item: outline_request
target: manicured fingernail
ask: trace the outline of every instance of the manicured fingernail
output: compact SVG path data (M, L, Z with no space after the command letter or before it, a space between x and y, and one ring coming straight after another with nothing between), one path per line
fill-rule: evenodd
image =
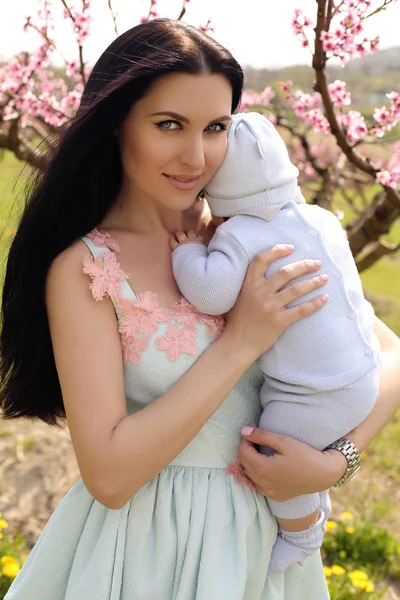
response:
M285 247L289 250L294 250L294 246L290 244L286 244Z
M314 263L315 265L320 267L321 265L322 267L322 261L320 260L314 260Z
M321 298L323 302L327 302L329 300L330 296L328 294L324 294L326 295L322 296L322 298Z
M327 281L329 279L329 275L327 274L323 274L320 276L322 280Z
M247 426L246 426L241 429L241 434L244 435L251 435L254 430L254 428Z

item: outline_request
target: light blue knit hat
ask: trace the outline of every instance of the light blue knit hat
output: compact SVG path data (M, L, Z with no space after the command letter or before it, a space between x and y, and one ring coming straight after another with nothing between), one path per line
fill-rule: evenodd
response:
M270 205L283 204L294 199L298 191L297 180L299 173L298 169L291 163L286 146L273 124L263 115L254 112L234 114L228 130L228 144L226 156L220 168L205 188L204 194L212 213L217 216L228 217L248 210L255 209Z

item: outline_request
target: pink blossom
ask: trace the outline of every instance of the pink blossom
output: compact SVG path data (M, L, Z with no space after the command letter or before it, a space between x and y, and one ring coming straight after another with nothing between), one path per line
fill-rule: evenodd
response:
M333 103L338 106L347 106L351 104L351 97L350 93L346 91L346 85L344 81L337 80L328 86L329 92Z
M368 129L364 118L359 111L349 111L348 113L342 114L337 115L337 119L339 124L341 125L345 132L348 140L351 145L365 138L368 134Z
M377 173L376 180L382 185L396 189L400 182L400 143L394 143L392 155L390 159L387 164L387 169L381 171Z
M158 349L165 351L170 361L176 361L182 354L186 354L195 356L200 352L195 342L197 334L196 329L185 327L183 329L172 323L169 323L166 330L165 336L157 338L156 343Z
M293 86L293 82L290 80L286 82L281 82L280 86L282 91L286 92L287 91Z
M379 122L388 122L389 118L390 118L390 114L386 107L385 106L381 108L380 109L376 108L373 115L375 120Z
M260 93L261 102L264 106L268 105L273 97L275 96L275 92L273 91L271 87L267 87Z
M389 171L381 171L377 173L376 177L376 181L384 186L396 188L397 184L397 183L394 179Z
M127 279L127 275L121 269L117 261L114 253L110 252L103 253L103 262L100 257L85 259L84 263L83 272L92 278L92 282L90 285L93 297L97 301L102 300L105 295L117 300L121 294L121 284Z

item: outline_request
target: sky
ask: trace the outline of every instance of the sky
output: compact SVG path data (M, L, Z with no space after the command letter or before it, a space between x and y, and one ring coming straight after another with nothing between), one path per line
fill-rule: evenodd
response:
M232 52L242 66L249 65L256 67L276 68L296 64L310 64L311 50L302 48L291 32L291 18L295 7L300 8L314 20L316 13L316 0L190 0L184 20L194 25L204 25L210 16L215 31L212 35ZM39 0L0 0L1 15L0 26L0 57L6 58L23 49L33 50L39 44L39 36L35 32L23 33L24 16L34 13L39 4ZM85 60L92 65L115 36L111 17L108 8L108 0L92 0L92 13L94 17L90 39L85 47ZM366 33L372 37L379 33L381 40L381 49L399 45L400 0L392 4L382 13L367 20ZM148 13L149 0L111 0L117 16L119 34L137 24L142 16ZM73 40L69 20L63 20L61 0L52 0L56 17L56 38L60 49L69 60L77 57L76 46ZM182 0L157 0L159 15L177 18L182 6ZM69 5L80 4L79 0L67 0ZM375 1L374 6L382 5L382 1Z

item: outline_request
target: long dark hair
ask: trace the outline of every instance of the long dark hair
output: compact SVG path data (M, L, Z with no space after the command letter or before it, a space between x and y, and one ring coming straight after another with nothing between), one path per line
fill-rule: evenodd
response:
M232 112L236 111L242 92L243 74L239 64L227 50L204 33L194 27L169 19L155 19L132 28L114 40L97 61L87 82L77 114L62 131L45 172L37 174L26 195L26 205L8 256L2 299L2 325L0 337L0 406L6 419L23 417L40 419L52 425L59 425L58 420L65 420L65 411L54 359L45 305L45 283L48 269L56 256L102 221L119 192L122 179L122 169L116 132L134 103L145 95L151 83L158 77L173 72L196 74L221 74L229 80L233 91Z

